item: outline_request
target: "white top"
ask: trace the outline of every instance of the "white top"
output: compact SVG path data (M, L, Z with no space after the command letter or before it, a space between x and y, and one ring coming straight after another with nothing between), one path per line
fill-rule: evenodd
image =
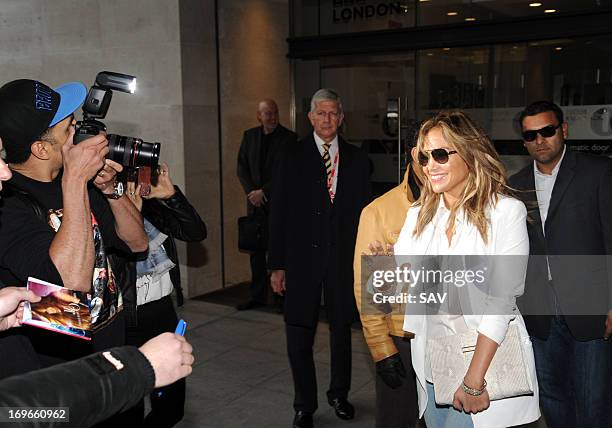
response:
M173 292L173 283L172 283L169 271L167 271L160 275L154 274L147 274L137 277L136 283L137 297L137 306L140 306L150 302L158 300L169 295Z
M333 176L332 185L332 192L334 196L336 194L337 184L337 180L339 168L339 153L338 136L336 135L332 141L329 151L330 157L332 163L332 167L335 172ZM320 153L322 158L324 151L323 145L325 144L325 141L318 136L315 131L313 133L315 142Z
M503 315L483 315L489 304L484 293L475 293L471 296L470 305L473 310L472 314L441 320L439 316L435 317L407 313L404 320L404 330L415 333L415 337L411 342L413 367L417 376L420 416L424 414L428 401L426 386L427 370L426 346L428 338L460 332L465 324L470 329L474 329L498 343L502 342L510 324L514 324L518 326L534 388L534 396L515 397L491 402L490 408L471 417L475 427L503 427L529 423L539 418L538 392L532 346L521 316L513 300L523 292L526 272L526 258L523 272L516 272L516 277L504 282L505 286L510 288L503 294L509 296L505 306L511 308ZM406 220L394 249L396 256L407 255L522 255L527 256L529 252L529 242L526 223L526 209L523 203L515 199L500 195L499 200L495 206L488 209L487 214L490 219L488 242L484 242L477 228L466 219L460 211L455 220L455 233L449 246L446 234L446 228L449 211L441 200L437 212L418 238L414 238L412 234L421 207L415 207L408 210Z

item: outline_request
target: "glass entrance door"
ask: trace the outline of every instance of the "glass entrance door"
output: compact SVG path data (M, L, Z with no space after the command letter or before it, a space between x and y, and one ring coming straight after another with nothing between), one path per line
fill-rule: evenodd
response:
M338 57L330 57L315 61L298 61L296 65L296 77L308 74L309 78L296 80L296 127L301 136L306 132L311 132L306 115L309 108L310 97L319 87L327 87L336 90L342 99L345 118L341 133L348 142L365 150L370 160L371 178L374 194L377 196L396 186L403 176L406 160L404 148L398 141L396 122L387 120L387 105L389 99L400 99L402 121L403 125L415 123L415 54L405 54ZM318 68L319 79L312 77ZM314 84L316 80L320 80L320 86Z

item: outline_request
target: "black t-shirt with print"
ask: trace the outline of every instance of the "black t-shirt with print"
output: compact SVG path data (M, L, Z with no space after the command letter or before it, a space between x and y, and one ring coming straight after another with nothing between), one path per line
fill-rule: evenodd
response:
M29 275L58 285L63 285L61 278L49 255L49 249L56 233L49 224L43 223L29 205L21 199L14 197L0 199L0 266L6 269L0 270L0 281L7 285L24 284ZM27 192L43 207L48 211L47 219L51 210L56 213L63 208L61 175L51 182L40 182L14 172L8 185ZM101 234L106 248L130 253L129 247L117 236L114 225L114 218L107 201L98 190L91 185L88 190L91 209L100 227Z
M61 277L49 255L49 249L61 222L63 204L61 182L61 175L51 182L40 182L14 172L8 186L26 192L45 209L47 222L42 221L30 204L18 197L8 197L0 199L0 281L4 286L25 284L26 280L30 276L59 285L63 285ZM107 200L95 187L91 186L88 189L92 218L92 231L96 253L94 276L92 280L92 294L105 301L106 310L116 312L120 306L120 293L118 285L113 283L112 269L106 269L106 256L113 251L130 253L128 246L117 236L114 225L114 218ZM63 359L69 359L95 351L124 344L124 326L123 317L120 313L109 323L96 332L91 343L58 334L27 327L28 332L38 352L46 353L50 349L70 348L71 351L62 350L57 356ZM101 288L100 278L107 279Z

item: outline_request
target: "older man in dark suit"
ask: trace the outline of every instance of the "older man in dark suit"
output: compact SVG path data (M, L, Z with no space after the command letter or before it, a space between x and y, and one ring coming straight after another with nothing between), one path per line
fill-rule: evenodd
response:
M321 89L314 94L308 116L315 131L295 145L287 146L281 157L273 188L274 203L270 215L270 241L268 266L272 269L271 284L276 293L285 294L285 316L288 352L295 386L294 408L296 412L293 427L312 427L312 415L317 407L317 388L313 355L313 345L318 319L322 291L330 327L331 379L326 397L340 419L354 418L354 407L347 401L351 377L351 323L357 318L352 288L353 277L352 260L360 212L370 199L369 166L365 153L344 141L337 133L343 119L342 105L339 96L333 90Z
M520 190L529 211L528 229L531 255L528 267L524 296L518 301L533 342L540 393L541 405L549 427L611 427L610 415L612 408L612 343L609 339L612 333L612 297L610 256L612 252L612 159L573 152L564 142L568 135L568 124L564 121L562 109L550 102L542 101L528 106L521 115L521 122L524 144L534 161L510 179L511 185Z
M238 159L237 173L242 186L247 196L247 209L248 215L257 215L262 217L262 221L267 221L268 207L267 203L270 198L274 163L277 154L285 144L294 143L297 139L296 134L279 124L279 114L276 102L271 99L265 99L258 103L257 118L260 125L245 131L240 148ZM250 300L237 306L237 310L245 310L264 305L266 301L267 280L266 259L266 250L251 251L250 260L252 276Z

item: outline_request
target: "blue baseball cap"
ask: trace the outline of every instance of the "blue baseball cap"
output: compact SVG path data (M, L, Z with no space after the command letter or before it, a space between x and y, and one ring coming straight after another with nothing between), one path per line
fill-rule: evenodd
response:
M31 144L38 139L43 132L63 120L79 108L86 98L87 88L80 82L67 83L57 88L53 89L38 81L26 79L20 79L5 84L0 90L0 134L6 153L6 161L11 162L23 162L29 157Z
M76 111L86 99L87 91L86 86L79 82L72 82L61 85L53 90L60 95L60 102L56 112L48 127L51 127L58 123Z

